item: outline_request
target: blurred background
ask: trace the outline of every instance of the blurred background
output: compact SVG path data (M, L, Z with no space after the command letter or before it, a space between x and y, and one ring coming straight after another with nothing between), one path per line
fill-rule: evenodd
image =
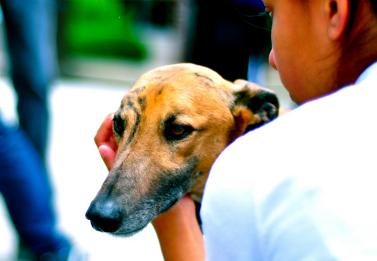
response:
M117 238L94 231L84 216L86 210L106 176L107 171L97 152L93 139L99 125L107 114L117 109L122 97L141 74L152 68L162 65L180 62L191 62L207 66L217 71L225 78L232 81L238 78L248 79L276 91L284 107L291 107L291 102L276 73L268 67L267 59L270 46L270 19L264 13L260 2L248 0L61 0L57 4L56 48L57 52L58 75L51 87L49 98L51 117L47 164L50 172L59 226L87 256L91 260L162 260L157 239L152 228L148 227L140 233L130 238ZM16 109L17 99L9 73L9 57L7 51L4 16L0 16L0 111L6 122L17 124L18 119ZM8 261L15 260L18 238L10 220L4 203L0 194L0 261ZM34 215L31 208L30 215Z

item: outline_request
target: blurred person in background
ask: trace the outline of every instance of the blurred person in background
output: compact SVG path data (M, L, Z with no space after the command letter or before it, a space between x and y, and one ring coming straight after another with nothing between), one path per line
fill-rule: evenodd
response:
M19 245L17 260L68 260L72 246L68 239L58 230L53 205L53 201L51 195L51 188L43 161L30 141L23 131L19 128L7 125L2 120L0 123L0 192L4 199L12 222L16 230L21 241Z
M273 16L272 31L272 49L270 53L270 64L278 71L283 83L298 107L270 123L237 139L220 155L213 166L205 188L202 206L203 238L196 219L194 202L186 196L174 206L153 221L166 260L292 260L377 260L377 208L375 202L377 195L377 166L375 162L377 125L375 121L377 92L377 2L373 0L314 0L308 1L286 0L264 0L266 11ZM111 132L111 121L108 117L101 126L96 136L99 151L107 166L111 168L116 149Z
M192 0L193 18L193 23L185 49L185 60L189 62L206 66L216 71L226 79L233 81L237 79L248 79L262 84L263 80L259 73L268 60L268 51L270 48L270 33L268 29L268 21L267 17L259 14L264 11L264 6L260 0L224 0L220 1L212 0Z
M56 58L56 4L54 0L34 0L30 1L18 0L0 0L4 18L9 59L10 74L17 97L17 108L19 128L7 125L4 121L0 121L0 192L3 196L13 223L20 238L18 260L77 260L70 241L58 230L53 205L52 189L47 171L47 151L49 128L49 107L48 103L50 86L57 73Z

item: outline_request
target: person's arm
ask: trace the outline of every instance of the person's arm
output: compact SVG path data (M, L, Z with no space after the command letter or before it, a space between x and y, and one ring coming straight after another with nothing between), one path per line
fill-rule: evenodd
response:
M189 196L185 196L171 208L157 217L152 222L154 228L157 234L162 252L165 260L170 261L200 261L204 260L204 250L203 237L196 218L194 201ZM105 164L109 170L111 169L115 159L117 146L114 136L113 137L112 125L113 114L109 114L105 119L98 130L94 139L100 154Z
M204 246L203 237L196 218L195 211L195 205L191 197L185 196L171 208L157 217L152 223L157 234L165 261L173 261L177 260L182 261L200 261L204 260Z

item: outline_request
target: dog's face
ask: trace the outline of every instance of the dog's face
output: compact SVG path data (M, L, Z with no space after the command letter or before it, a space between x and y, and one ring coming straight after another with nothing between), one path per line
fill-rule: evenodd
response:
M147 73L141 77L123 99L113 121L113 129L118 142L118 151L114 165L97 196L93 201L87 213L93 227L99 230L121 235L130 235L142 229L155 217L170 207L184 195L190 192L196 200L200 200L204 182L215 159L228 144L246 131L259 126L275 118L278 112L278 102L275 95L245 81L228 82L207 68L190 64L177 64L158 68Z

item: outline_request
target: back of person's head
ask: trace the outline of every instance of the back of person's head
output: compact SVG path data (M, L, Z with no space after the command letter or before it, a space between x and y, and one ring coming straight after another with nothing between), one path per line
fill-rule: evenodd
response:
M342 42L343 55L340 62L343 66L339 73L338 78L339 84L347 84L355 80L360 73L368 66L377 60L377 0L350 0L349 11L349 16L347 26ZM350 74L349 72L354 72L354 75Z
M377 1L373 0L370 0L372 7L374 11L375 15L377 15Z
M369 11L370 15L376 19L377 17L377 1L375 0L350 0L350 22L352 23L356 18L356 17L360 10L362 10L363 8L367 9L364 11ZM374 20L372 18L371 21L373 21ZM376 21L376 20L374 21L375 23Z

